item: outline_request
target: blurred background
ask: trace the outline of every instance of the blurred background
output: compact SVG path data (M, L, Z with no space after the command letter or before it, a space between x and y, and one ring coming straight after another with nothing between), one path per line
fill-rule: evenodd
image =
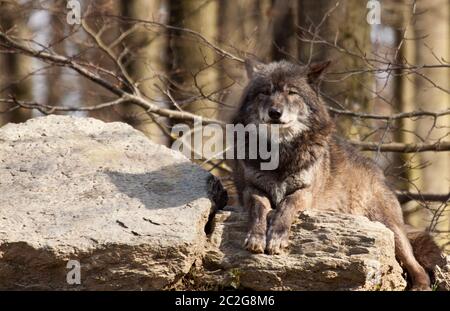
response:
M140 0L16 1L0 0L0 84L0 126L12 122L23 122L30 118L52 113L93 117L106 121L120 121L128 123L156 142L170 146L175 138L171 133L172 125L181 122L169 114L147 109L135 102L114 101L121 97L89 77L88 72L122 90L168 111L186 112L226 122L233 115L246 80L243 60L250 57L266 62L284 59L301 64L327 60L332 61L320 89L341 134L375 160L382 167L399 196L407 221L411 224L431 231L439 243L450 250L450 210L448 206L450 183L450 0L392 0L376 1L354 0L185 0ZM224 160L202 158L199 163L221 178L231 190L230 167Z

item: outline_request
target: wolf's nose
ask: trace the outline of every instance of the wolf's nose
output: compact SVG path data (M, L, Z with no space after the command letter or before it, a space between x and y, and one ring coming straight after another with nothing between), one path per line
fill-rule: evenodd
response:
M281 118L282 114L282 110L278 108L271 107L268 112L269 117L274 120L279 120Z

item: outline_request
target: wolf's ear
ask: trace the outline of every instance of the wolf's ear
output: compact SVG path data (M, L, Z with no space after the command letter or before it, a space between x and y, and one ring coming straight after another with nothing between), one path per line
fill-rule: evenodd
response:
M312 85L316 85L319 83L322 76L326 68L330 65L331 61L323 61L325 62L314 63L310 64L307 69L307 76L308 82Z
M252 79L255 75L263 69L265 65L262 63L254 59L246 59L245 62L245 66L247 73L247 75L248 79Z

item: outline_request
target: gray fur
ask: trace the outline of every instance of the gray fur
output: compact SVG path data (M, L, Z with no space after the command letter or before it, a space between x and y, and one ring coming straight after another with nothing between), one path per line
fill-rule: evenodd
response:
M382 222L394 232L397 256L407 269L415 289L429 289L430 280L424 269L415 259L411 245L406 236L401 209L395 195L387 185L383 172L369 159L362 156L352 147L344 143L334 135L334 125L323 102L315 89L321 73L326 66L319 64L306 68L283 61L266 65L256 64L253 71L248 69L250 81L242 97L240 109L233 123L251 124L279 124L285 127L281 130L279 167L272 171L261 171L258 165L260 161L247 159L236 161L235 170L235 182L241 202L249 211L249 229L245 247L250 251L257 253L280 254L288 246L289 230L292 223L300 211L307 209L331 210L351 214L363 215L374 221ZM268 111L272 108L283 114L274 114L269 118Z

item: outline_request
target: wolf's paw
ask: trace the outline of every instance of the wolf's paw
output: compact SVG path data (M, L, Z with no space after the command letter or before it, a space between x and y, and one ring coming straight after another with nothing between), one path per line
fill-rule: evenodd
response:
M432 290L430 286L430 279L428 274L424 271L422 273L418 273L414 276L416 277L412 277L413 280L412 285L410 289L412 291L430 291Z
M249 251L253 253L264 253L264 251L266 244L266 238L265 234L261 234L252 232L248 232L245 242L245 248Z
M289 231L288 229L282 229L270 228L267 235L267 244L266 249L267 253L272 255L276 254L280 254L284 252L282 251L288 247Z
M425 284L416 284L411 287L410 291L432 291L431 287L429 285Z

